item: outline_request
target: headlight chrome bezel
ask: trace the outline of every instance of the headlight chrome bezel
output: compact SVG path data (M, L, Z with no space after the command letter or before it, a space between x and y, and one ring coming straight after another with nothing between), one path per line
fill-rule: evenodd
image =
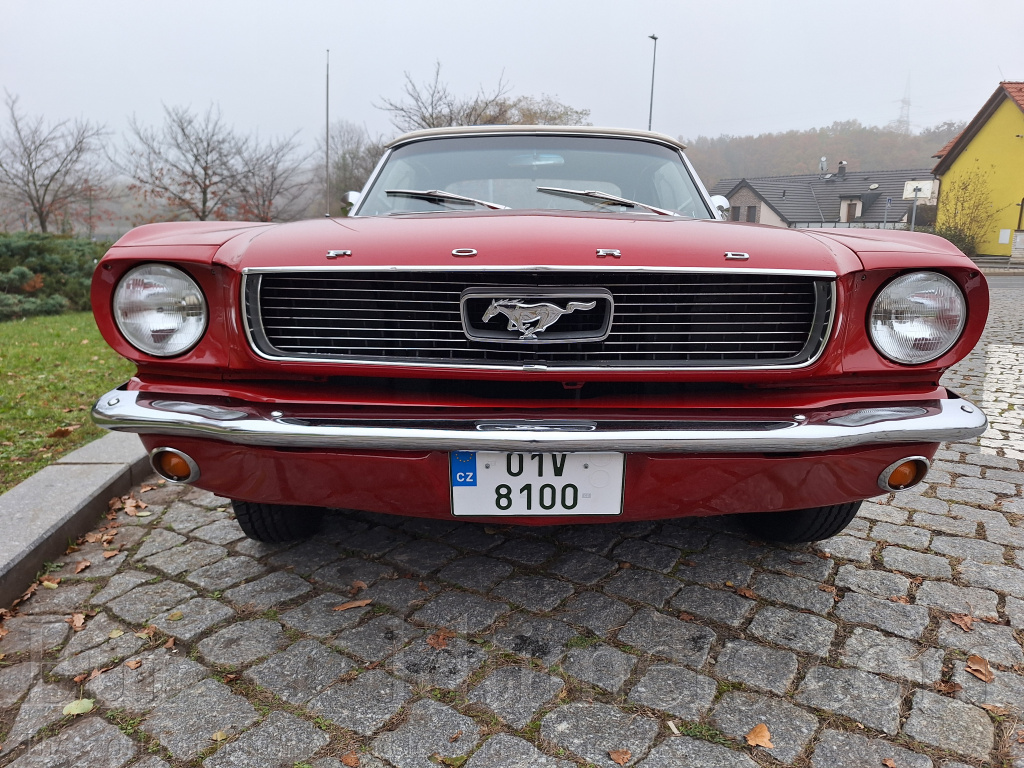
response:
M939 359L955 346L962 336L967 323L968 305L963 290L952 278L938 271L919 270L899 275L882 286L872 300L867 320L868 335L877 352L891 362L907 366L925 365ZM929 310L915 314L911 309L924 306L931 303ZM915 336L910 332L915 325L931 334L920 333Z
M116 325L123 338L134 348L147 355L160 358L168 358L180 356L192 350L204 337L209 323L209 305L198 282L183 269L164 263L152 262L139 265L129 270L120 278L111 299L112 314ZM181 317L177 328L169 329L165 340L155 340L152 322L146 329L145 313L156 313L170 317L177 314ZM165 286L163 302L159 295L146 295L147 289L158 290L161 283ZM134 319L129 314L134 310L137 315Z

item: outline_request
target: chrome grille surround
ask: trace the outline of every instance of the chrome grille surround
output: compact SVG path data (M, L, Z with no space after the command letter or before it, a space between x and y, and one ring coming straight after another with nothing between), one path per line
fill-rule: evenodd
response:
M439 267L281 267L244 269L241 291L243 321L250 346L261 357L271 360L495 370L602 371L612 370L780 370L806 367L820 358L834 323L836 274L830 271L640 267L566 267L534 266L485 268L462 265ZM472 341L462 331L459 294L468 287L513 287L608 288L615 298L616 320L608 338L602 341L536 345ZM673 302L670 289L692 289ZM732 314L722 310L731 297ZM690 324L695 330L678 331Z

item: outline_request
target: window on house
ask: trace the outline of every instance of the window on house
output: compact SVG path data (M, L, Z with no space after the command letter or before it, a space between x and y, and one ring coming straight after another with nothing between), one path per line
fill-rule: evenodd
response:
M747 206L746 213L746 222L757 222L757 206Z
M741 221L741 216L742 208L738 206L731 206L731 213L730 217L732 221Z

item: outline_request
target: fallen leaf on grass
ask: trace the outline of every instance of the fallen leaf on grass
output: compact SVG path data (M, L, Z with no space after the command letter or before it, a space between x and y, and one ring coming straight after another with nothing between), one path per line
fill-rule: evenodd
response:
M891 758L886 758L882 760L882 765L886 768L897 768L895 761Z
M994 679L994 674L991 670L987 660L977 655L972 655L967 659L966 671L986 683L991 683Z
M353 750L341 756L341 760L342 764L351 768L357 768L360 764L359 758Z
M456 633L446 628L442 628L426 638L426 642L430 647L439 650L443 649L447 647L447 641L455 637Z
M745 737L749 746L759 746L770 749L775 747L771 741L771 735L765 723L760 723L753 728Z
M183 620L184 616L183 612L179 611L174 611L167 616L167 620L173 622Z
M333 608L334 611L343 611L358 607L362 607L370 604L373 600L369 599L363 599L361 600L355 600L344 603Z
M949 617L950 621L960 627L963 631L967 632L972 630L974 621L977 620L973 617L968 615L952 614Z
M627 749L622 749L620 750L613 750L609 751L609 758L618 765L625 765L632 757L631 751Z
M75 425L71 426L60 427L50 433L47 437L52 438L63 438L68 436L78 429L80 425Z
M102 552L104 559L109 559L114 557L121 553L119 550L110 550Z
M79 699L70 703L63 708L63 715L74 715L85 714L93 710L94 703L94 699Z
M953 694L963 689L961 684L953 682L936 682L933 687L939 694Z
M141 666L142 662L140 659L136 659L132 660L128 660L125 664L128 668L134 670Z
M115 639L124 635L124 630L119 628L114 628L116 629L111 630L108 636L111 639Z
M228 734L221 730L219 730L212 734L210 738L216 742L220 742L225 740L228 738Z
M739 587L735 589L736 593L740 595L751 599L755 599L756 597L755 593L751 589L744 587Z
M80 573L91 565L91 562L88 560L81 560L76 563L74 570L75 575L76 574Z

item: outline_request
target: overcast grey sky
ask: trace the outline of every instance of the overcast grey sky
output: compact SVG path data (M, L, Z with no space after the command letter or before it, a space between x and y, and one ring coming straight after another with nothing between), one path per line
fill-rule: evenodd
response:
M1024 1L1013 0L859 0L853 4L816 0L731 0L727 2L670 2L661 0L547 0L418 2L411 0L291 0L176 0L172 3L116 0L0 0L0 87L20 97L23 111L53 119L84 116L120 133L133 112L144 123L159 123L163 104L204 108L215 101L233 126L268 136L299 131L310 145L323 132L325 50L331 49L331 115L364 125L373 133L393 134L387 115L374 107L381 95L400 97L406 71L418 81L430 77L436 59L453 91L467 94L494 86L503 74L515 94L550 94L573 106L590 109L594 125L646 128L650 93L652 33L659 35L652 127L674 136L748 134L823 126L846 118L877 126L896 119L910 77L911 121L915 128L972 117L1002 79L1024 80Z

